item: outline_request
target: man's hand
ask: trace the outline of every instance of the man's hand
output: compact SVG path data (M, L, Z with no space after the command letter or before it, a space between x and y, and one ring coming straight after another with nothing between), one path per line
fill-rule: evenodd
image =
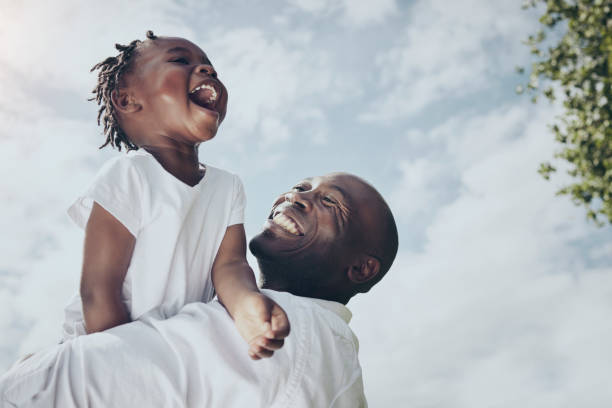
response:
M254 360L273 356L274 351L279 349L283 346L285 337L287 337L290 331L290 324L284 310L275 302L263 294L258 292L252 292L242 297L235 310L233 318L239 332L249 345L249 356Z

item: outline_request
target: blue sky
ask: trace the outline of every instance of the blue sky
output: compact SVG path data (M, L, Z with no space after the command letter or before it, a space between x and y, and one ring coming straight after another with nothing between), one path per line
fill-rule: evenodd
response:
M441 1L292 0L284 2L212 1L143 2L20 2L0 0L0 188L2 192L0 228L0 369L6 368L17 356L56 341L65 304L78 285L83 234L69 221L64 211L106 159L121 153L97 149L104 139L95 124L96 106L86 100L96 80L89 67L115 52L112 44L142 38L149 28L159 35L183 36L200 45L208 54L230 92L228 114L216 138L200 147L201 160L241 175L248 197L246 231L252 237L262 225L274 197L302 178L332 171L349 171L368 179L388 199L400 227L400 253L389 275L369 293L350 301L369 406L458 407L511 407L608 406L612 401L612 390L606 385L612 375L612 266L612 232L585 222L584 211L554 192L568 180L561 174L548 183L536 173L540 161L549 160L558 148L546 126L562 111L547 103L533 104L513 92L522 79L513 68L529 62L528 49L520 41L537 28L537 15L520 9L520 2L475 0Z

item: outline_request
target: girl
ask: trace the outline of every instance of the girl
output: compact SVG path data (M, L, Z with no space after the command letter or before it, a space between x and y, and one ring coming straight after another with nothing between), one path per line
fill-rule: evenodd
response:
M92 70L99 70L94 100L100 105L98 123L103 122L106 141L102 146L125 147L129 153L106 162L86 192L67 210L72 219L85 230L84 254L80 290L66 309L64 338L100 331L129 322L157 306L168 316L175 314L185 303L211 300L215 292L234 320L240 333L249 344L249 354L255 359L269 356L282 345L289 332L289 323L283 309L257 290L253 273L246 260L246 243L243 221L245 197L241 182L236 175L198 162L198 148L201 143L213 138L226 113L228 95L209 59L199 47L182 38L157 37L149 30L146 41L135 40L126 46L116 45L120 53L95 65Z

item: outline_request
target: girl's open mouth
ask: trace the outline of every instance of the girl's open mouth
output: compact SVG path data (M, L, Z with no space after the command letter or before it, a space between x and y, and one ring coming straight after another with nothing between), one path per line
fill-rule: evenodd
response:
M216 111L217 103L221 98L221 89L218 88L214 82L208 82L199 85L189 92L189 99L196 104L204 108L209 110Z

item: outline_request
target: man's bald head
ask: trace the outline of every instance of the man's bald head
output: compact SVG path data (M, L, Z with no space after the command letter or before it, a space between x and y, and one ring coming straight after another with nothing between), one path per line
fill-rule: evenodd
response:
M372 255L380 261L380 269L376 277L358 286L358 292L367 292L371 287L382 279L393 263L398 249L398 233L394 217L388 205L380 193L370 184L359 177L346 173L333 173L341 177L345 177L360 185L359 188L364 190L358 194L361 198L359 206L359 215L355 220L355 229L352 235L353 245L356 250Z

